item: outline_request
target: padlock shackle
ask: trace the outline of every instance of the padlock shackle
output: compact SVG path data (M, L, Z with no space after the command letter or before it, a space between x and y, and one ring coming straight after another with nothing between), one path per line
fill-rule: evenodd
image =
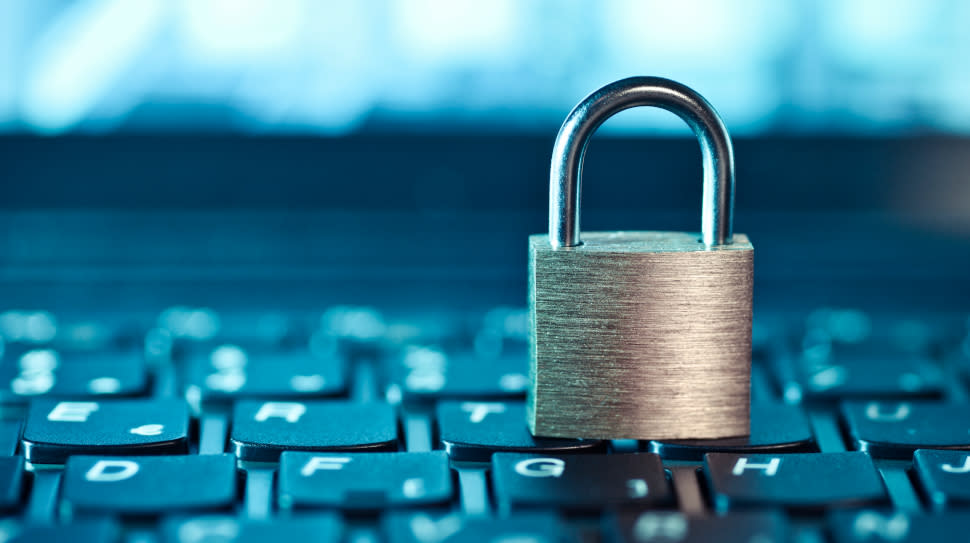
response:
M707 247L732 243L735 182L733 148L727 130L715 109L702 96L682 84L660 77L631 77L607 85L589 95L570 112L559 131L553 149L550 174L550 201L549 240L553 247L569 247L581 245L579 205L583 159L589 139L602 123L620 111L639 106L659 107L675 114L688 124L700 143L703 165L702 240Z

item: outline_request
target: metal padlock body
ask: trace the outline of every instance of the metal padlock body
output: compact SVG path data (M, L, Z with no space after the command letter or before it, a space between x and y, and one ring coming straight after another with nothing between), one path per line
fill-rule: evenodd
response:
M591 94L571 112L557 138L550 176L550 234L529 237L530 378L527 411L529 429L536 436L609 439L711 439L747 435L750 430L750 367L753 270L753 247L745 235L732 235L734 180L733 153L727 132L712 106L690 89L666 79L641 77L616 82ZM603 121L620 110L641 105L658 106L676 113L689 124L700 141L705 170L701 233L669 232L597 232L580 234L578 204L583 154L589 137Z
M533 327L529 426L534 435L610 439L694 439L727 437L749 434L749 425L753 247L744 235L735 234L733 244L707 250L699 241L699 235L676 232L584 232L582 246L554 250L547 235L533 235L529 241L529 302Z

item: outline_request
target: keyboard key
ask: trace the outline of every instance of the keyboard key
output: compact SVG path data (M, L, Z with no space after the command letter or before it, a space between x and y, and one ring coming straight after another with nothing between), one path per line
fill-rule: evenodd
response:
M234 410L231 443L233 451L243 461L276 462L283 450L328 451L396 451L398 441L396 416L392 407L381 403L324 402L266 402L242 401L237 404Z
M62 352L51 349L27 350L18 355L6 354L0 363L0 401L11 403L23 402L30 398L40 396L68 399L82 399L98 397L118 397L135 396L148 392L148 373L143 358L136 353L124 352Z
M499 403L493 402L467 402L445 401L438 405L436 412L441 443L452 459L457 461L488 462L494 452L512 452L558 454L605 451L605 442L597 440L588 440L536 438L531 435L526 424L524 403L518 402Z
M57 320L50 312L43 310L8 310L0 313L0 336L12 343L37 344L49 343L55 339L57 331Z
M0 510L7 511L13 510L19 506L23 492L23 484L24 460L20 457L0 457Z
M128 317L98 315L98 319L92 319L88 313L82 317L72 316L67 319L58 319L44 311L10 311L0 314L0 336L9 341L12 349L21 352L33 348L37 349L44 348L62 349L68 351L82 351L128 349L137 347L136 338L128 332L132 324Z
M807 418L800 407L786 404L754 404L751 410L751 436L711 440L687 440L653 441L649 442L649 450L671 460L701 461L705 452L762 453L812 452L818 450Z
M523 352L484 359L470 351L449 354L437 348L412 346L407 349L402 357L391 361L389 371L389 384L385 394L391 402L399 398L406 402L448 398L487 399L524 398L529 381L527 353Z
M34 401L29 410L22 440L25 457L30 462L38 464L63 464L69 456L77 454L120 455L144 455L183 454L188 452L189 412L183 401L172 399L153 400L123 400L96 402L61 402L46 400Z
M185 350L194 352L199 348L211 348L220 344L240 342L258 348L277 349L295 347L305 347L309 335L311 323L306 319L279 311L232 310L214 314L218 321L218 329L207 337L195 337L179 336L180 341L175 344L177 357Z
M387 541L391 543L443 543L478 542L559 543L573 540L566 537L564 526L556 515L546 512L530 512L495 518L466 516L459 513L441 513L437 514L419 513L393 513L384 517L383 530Z
M821 340L832 344L849 346L863 344L871 339L873 335L873 327L872 316L860 309L852 308L818 307L807 315L804 323L806 340L817 342Z
M410 312L404 315L396 315L387 321L383 340L386 347L395 347L399 350L416 345L429 345L442 346L446 348L458 348L469 345L471 339L467 312L455 311L438 308L432 310L419 313Z
M97 519L75 519L68 523L56 524L26 524L18 526L0 528L0 536L7 536L11 539L4 538L0 539L6 543L44 543L59 542L84 543L120 543L122 533L120 525L116 521L106 518Z
M852 359L835 358L818 361L803 360L795 362L793 376L784 385L784 396L790 403L804 399L825 401L846 398L875 398L886 399L916 397L933 398L941 396L943 391L943 379L941 371L929 361L906 354L863 355Z
M794 510L812 510L827 507L839 507L877 504L885 501L886 495L882 480L870 458L862 452L818 453L781 455L709 453L705 456L704 473L711 491L713 505L718 512L755 507L783 507Z
M481 334L486 333L493 335L505 342L514 342L524 346L528 344L531 331L530 322L530 313L528 307L497 306L489 310L483 315L476 334L476 341L480 341Z
M296 399L341 395L346 392L345 367L343 359L335 354L313 355L309 349L292 351L263 349L250 351L233 344L223 344L199 356L192 357L188 362L186 396L190 404L197 408L208 402L225 402L239 398Z
M841 511L832 512L829 516L828 523L835 543L864 543L873 542L920 543L924 542L943 543L964 543L968 540L967 529L970 524L970 513L964 512L930 516L926 515L908 515L901 512L864 510L855 512Z
M62 507L73 514L94 513L125 515L152 515L224 509L232 505L236 496L237 484L235 458L228 454L147 457L118 457L76 456L69 459L66 465L62 493Z
M938 509L954 507L965 507L970 504L970 453L958 451L919 450L914 453L914 462L915 470L925 494L932 505Z
M66 322L62 320L58 325L57 336L53 345L59 348L69 351L101 351L122 349L127 350L136 349L140 352L143 346L143 340L144 326L133 322L129 316L116 316L112 318L104 318L94 319L88 318L71 320Z
M876 322L866 313L852 309L821 308L808 317L800 346L800 353L795 364L795 377L785 386L785 394L789 401L796 401L803 396L809 399L828 400L841 397L892 398L925 397L939 397L943 390L943 378L939 368L929 360L929 340L926 323L914 321Z
M271 541L287 541L305 543L329 543L339 541L343 530L342 524L337 514L327 513L319 513L312 516L287 517L263 521L245 520L231 516L206 516L183 519L168 519L162 523L162 541L169 543L260 543Z
M157 327L168 332L170 336L187 342L201 342L212 340L220 333L222 325L222 319L219 313L210 308L202 307L173 306L165 309L157 318Z
M355 510L375 510L387 507L401 507L445 503L451 499L453 491L452 476L447 457L442 451L417 453L324 453L284 452L280 458L278 493L278 502L281 509L298 509L310 507L328 507Z
M342 350L352 355L360 355L367 356L377 354L387 336L389 327L381 313L375 308L364 306L334 306L325 311L319 321L319 328L314 335L320 340L320 336L326 336L327 340L334 342Z
M812 313L806 320L804 333L801 338L803 349L813 358L827 357L840 358L879 353L898 356L902 354L925 355L932 352L935 345L939 344L943 330L952 323L947 317L943 319L926 314L915 313L903 318L880 314L871 315L857 309L845 308L821 308Z
M956 449L970 449L970 406L908 402L896 403L875 402L863 403L851 402L843 406L842 413L855 448L877 457L909 459L915 450L921 448Z
M621 513L607 521L607 532L615 534L614 540L620 543L704 543L714 541L721 543L783 543L787 540L787 527L782 516L776 513L756 512L741 512L722 517L716 516L692 516L677 512L648 511L640 513Z
M660 458L651 453L629 454L544 456L514 453L496 453L492 458L492 472L495 494L499 509L505 513L515 509L542 507L555 507L571 511L595 511L603 508L652 506L671 502L672 496Z

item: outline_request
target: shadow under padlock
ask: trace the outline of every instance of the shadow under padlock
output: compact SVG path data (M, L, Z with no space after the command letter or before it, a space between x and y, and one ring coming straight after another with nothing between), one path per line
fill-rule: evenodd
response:
M612 439L716 439L750 434L750 378L753 266L753 247L744 234L732 234L734 194L734 163L730 138L718 114L702 96L677 82L655 77L634 77L610 84L588 96L569 114L557 136L551 164L549 234L529 237L530 382L526 420L533 435L548 437ZM589 138L606 119L623 110L638 106L654 106L669 110L687 122L700 142L704 169L701 233L644 231L579 233L579 202L583 155Z

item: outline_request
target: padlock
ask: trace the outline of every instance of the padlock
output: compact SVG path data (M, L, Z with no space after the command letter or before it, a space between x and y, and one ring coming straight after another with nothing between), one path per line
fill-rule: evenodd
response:
M753 247L744 234L732 234L734 183L733 149L727 130L713 107L699 94L680 83L657 77L634 77L612 83L589 95L568 115L557 136L551 161L549 234L529 236L530 381L526 421L533 435L548 437L613 439L715 439L749 434ZM579 213L580 183L584 153L589 138L605 120L620 111L637 106L656 106L675 113L690 126L700 143L703 167L702 225L700 233L651 231L584 232L580 238Z

